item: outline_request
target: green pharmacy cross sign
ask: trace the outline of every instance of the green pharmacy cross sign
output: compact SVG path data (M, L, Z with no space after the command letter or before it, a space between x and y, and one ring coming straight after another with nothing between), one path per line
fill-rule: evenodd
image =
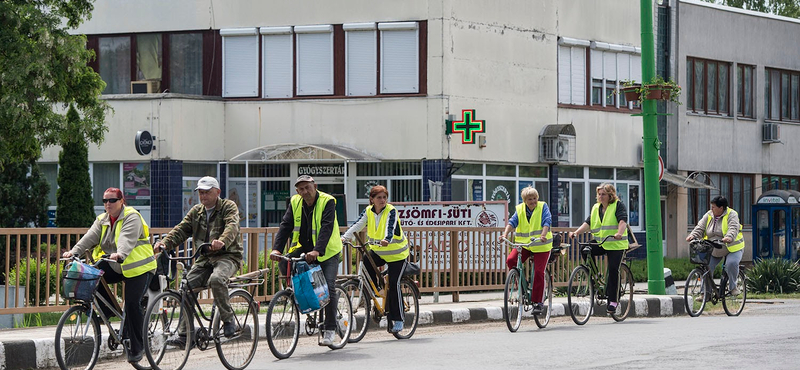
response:
M455 133L458 132L462 133L462 144L475 144L475 134L485 132L485 120L475 120L475 109L466 109L462 111L462 121L454 121L450 124L452 125L451 132Z

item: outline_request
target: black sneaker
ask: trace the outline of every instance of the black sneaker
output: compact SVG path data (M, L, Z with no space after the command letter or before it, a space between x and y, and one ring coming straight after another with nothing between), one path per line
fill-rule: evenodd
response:
M145 351L141 350L137 353L133 354L128 353L127 360L131 363L137 363L141 361L143 357Z
M533 305L533 309L532 313L535 315L538 315L543 313L544 309L544 307L542 303L536 303Z
M231 322L224 322L223 325L223 329L224 335L227 339L235 335L236 331L236 326L233 321L229 321Z
M610 314L612 314L616 312L616 309L618 305L618 303L614 302L610 303L609 303L607 307L607 312Z

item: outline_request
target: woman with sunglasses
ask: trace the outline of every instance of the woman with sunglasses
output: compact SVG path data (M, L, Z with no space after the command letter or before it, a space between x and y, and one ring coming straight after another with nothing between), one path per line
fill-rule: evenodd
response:
M117 188L108 188L103 194L103 204L106 212L97 217L92 226L70 251L64 253L63 257L81 256L90 249L95 262L105 255L109 255L96 266L104 271L103 279L109 284L125 281L124 294L125 298L124 307L126 319L122 338L130 339L129 362L136 363L142 359L143 349L142 329L144 325L144 314L140 302L145 293L150 280L156 269L156 263L149 237L149 229L142 216L134 208L127 206L121 190ZM111 301L105 289L99 289L101 294ZM104 310L107 314L111 311Z

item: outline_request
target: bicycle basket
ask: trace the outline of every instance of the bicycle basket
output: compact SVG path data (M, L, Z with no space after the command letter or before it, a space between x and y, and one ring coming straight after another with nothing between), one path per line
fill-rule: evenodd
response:
M420 272L420 268L418 264L412 262L408 262L403 272L403 276L411 276L418 275Z
M103 275L104 271L87 264L79 262L72 262L63 273L62 285L63 287L61 294L63 298L73 300L91 301L94 293L98 285L100 277Z
M696 264L709 264L713 247L711 244L704 241L696 241L689 244L690 262Z

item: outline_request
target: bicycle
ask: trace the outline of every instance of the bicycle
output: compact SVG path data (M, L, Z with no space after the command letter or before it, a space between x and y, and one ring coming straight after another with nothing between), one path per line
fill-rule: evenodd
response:
M726 259L722 260L723 272L719 286L713 281L713 273L709 268L711 252L714 248L726 248L725 244L719 240L695 239L690 242L690 261L699 265L690 272L686 282L684 296L687 313L692 317L698 317L703 311L708 301L714 304L721 301L725 312L729 316L738 316L743 310L746 300L747 286L746 277L743 271L744 266L740 265L736 285L739 289L739 295L732 295L728 290L728 276L724 268ZM712 288L710 292L703 287Z
M195 294L207 287L190 287L186 278L189 269L184 268L182 274L179 290L169 289L156 296L148 305L145 318L149 321L146 328L148 335L145 339L145 354L154 370L180 370L185 366L191 349L195 347L205 352L213 344L222 363L228 370L243 370L252 360L257 347L259 331L258 318L259 307L245 288L262 284L269 269L262 269L243 275L231 278L228 285L231 308L234 313L235 334L230 337L224 337L221 316L217 310L216 304L212 304L208 314L207 307L201 306ZM211 243L203 243L189 256L168 256L169 261L179 261L194 260L199 254L204 253ZM186 337L181 343L175 339Z
M580 265L576 266L570 274L567 293L568 303L571 318L578 325L582 325L587 322L594 311L595 307L601 307L607 304L607 297L605 291L606 281L595 260L591 255L591 249L593 245L600 246L614 236L608 235L602 241L578 242L583 260ZM618 322L625 320L633 310L633 295L634 283L629 264L632 258L627 257L627 253L637 248L638 246L624 250L619 271L618 305L615 312L611 313L611 317Z
M508 328L512 332L516 332L521 325L522 313L532 311L534 301L531 296L533 288L534 270L532 265L533 257L529 258L530 270L530 277L527 281L522 271L522 248L530 245L514 243L507 239L503 238L506 243L518 251L516 268L509 270L505 284L504 297L504 318ZM533 313L534 321L539 328L545 328L549 322L552 314L553 280L551 266L561 255L565 254L569 244L562 244L558 246L553 246L544 272L544 288L542 300L545 306L541 314Z
M102 338L100 322L104 324L109 333L107 345L110 350L116 351L122 343L124 355L128 355L130 344L130 339L122 339L121 333L125 323L125 314L116 301L110 302L97 290L101 286L107 290L107 285L101 275L100 282L91 293L91 297L64 297L75 300L75 304L66 310L62 315L57 325L55 335L55 353L57 362L61 370L81 369L90 370L97 364ZM99 304L101 301L114 315L120 318L119 329L115 329ZM118 261L107 259L108 255L104 255L92 265L95 267L102 261L118 263ZM80 263L81 259L76 256L69 258L62 258L61 261L70 261L74 263ZM139 370L146 370L151 368L137 363L130 363L133 367ZM77 280L88 280L86 279L73 279ZM64 276L65 280L70 278Z
M370 278L364 262L370 263L374 271L378 271L377 267L367 250L363 245L356 246L349 242L343 243L360 253L361 259L356 275L343 276L343 287L353 307L354 315L350 342L354 343L362 340L368 331L370 318L378 325L384 316L388 316L387 308L388 300L386 295L388 283L388 268L381 274L381 278L375 282ZM404 325L402 331L391 333L398 339L408 339L412 337L417 327L419 319L419 291L415 282L408 276L402 276L399 283L404 316ZM391 329L387 319L387 332ZM363 317L356 316L359 312L363 312Z
M270 301L267 312L266 323L268 344L271 352L277 359L285 359L291 356L296 348L298 342L300 329L299 309L295 300L293 287L291 285L292 263L305 260L305 252L298 257L290 257L279 255L280 259L290 263L285 276L280 278L286 279L286 288L276 293ZM337 302L331 301L327 304L337 304L336 326L335 331L336 341L327 347L334 350L343 348L347 343L350 336L353 314L350 302L341 286L337 284L335 290L338 297ZM315 328L323 326L324 320L324 306L314 312ZM323 335L319 329L319 337ZM309 312L307 319L311 317Z

